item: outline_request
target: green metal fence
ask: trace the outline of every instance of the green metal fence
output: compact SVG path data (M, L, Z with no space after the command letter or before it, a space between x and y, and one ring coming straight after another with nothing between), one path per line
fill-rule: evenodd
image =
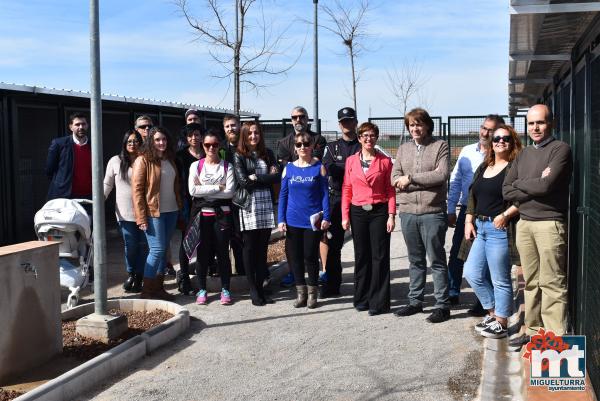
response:
M475 143L479 141L479 129L486 117L482 115L478 116L448 116L448 132L447 139L450 149L450 168L452 169L463 147L470 144ZM527 140L526 125L524 116L516 116L514 120L514 127L517 132L522 135L523 146ZM502 116L507 124L512 123L507 116Z
M376 117L372 118L369 118L368 121L378 126L380 133L379 139L377 144L389 154L395 156L398 148L400 144L410 139L410 135L405 126L404 119L403 117ZM445 133L441 117L432 117L434 124L434 136L445 139Z
M265 145L269 148L277 155L277 144L278 140L293 132L293 127L289 118L285 118L280 120L261 120L259 121L262 128L265 139ZM308 121L311 124L315 123L312 119Z

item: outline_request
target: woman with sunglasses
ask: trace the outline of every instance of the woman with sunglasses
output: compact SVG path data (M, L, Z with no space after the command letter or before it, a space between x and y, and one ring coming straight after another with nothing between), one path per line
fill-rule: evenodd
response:
M330 218L328 192L328 181L325 168L318 159L312 157L312 153L314 145L312 136L304 132L295 135L294 142L295 150L298 155L298 160L287 164L282 174L278 213L278 225L280 230L286 232L286 248L294 275L297 293L297 298L294 304L296 308L302 307L315 308L317 304L318 276L319 266L318 259L320 238L323 230L327 230L330 224ZM308 282L305 278L305 272L308 273Z
M263 281L267 274L267 251L271 231L275 226L273 192L273 184L279 181L281 176L277 167L275 156L271 150L266 148L261 126L256 122L245 122L242 126L237 151L234 155L235 177L239 188L247 194L244 200L244 205L239 205L239 220L242 237L245 272L249 285L252 304L256 306L262 306L273 301L264 294Z
M199 263L197 274L199 286L196 303L202 305L208 305L207 282L208 266L216 253L221 284L220 304L229 306L232 302L230 291L231 263L229 257L229 247L232 224L231 207L231 199L234 193L235 183L233 169L227 162L219 158L220 141L216 131L210 130L204 136L202 142L206 157L195 162L190 166L188 182L189 193L193 197L190 218L191 222L199 215L200 219L201 245L197 248Z
M518 208L503 200L502 189L503 182L510 165L522 148L520 140L515 130L510 125L500 125L495 131L492 138L492 146L488 147L484 161L475 172L470 189L465 221L465 239L473 242L464 266L464 274L482 305L489 313L474 327L483 336L489 338L501 338L507 336L507 321L512 312L513 297L511 275L510 242L514 242L514 237L509 235L511 221L514 226L515 218L518 214Z
M142 293L141 298L155 298L167 300L174 300L174 296L164 290L164 275L166 267L166 252L176 225L177 217L182 205L180 194L179 179L175 159L172 140L167 130L162 127L153 127L146 138L143 153L134 161L132 181L133 200L136 222L141 230L145 232L149 247L149 253L145 264Z
M184 126L181 132L181 137L185 138L185 147L176 153L176 158L182 183L188 183L188 177L191 165L205 156L202 144L202 135L203 129L201 125L196 123L192 123ZM178 226L181 230L182 234L182 241L180 246L179 255L180 268L177 274L177 282L179 292L185 295L198 292L192 286L189 274L189 260L184 249L184 238L189 221L192 198L185 184L180 187L182 187L183 208L181 211L178 222Z
M395 227L396 200L395 191L390 181L393 165L391 159L375 148L380 131L376 125L368 122L360 125L358 129L358 137L361 147L359 152L347 158L344 179L342 187L342 227L347 231L352 225L355 259L354 286L355 290L353 304L357 311L368 311L370 316L390 312L390 236Z
M140 292L142 288L142 283L147 252L144 232L137 226L133 207L131 181L133 163L139 154L142 141L141 135L134 130L130 130L125 133L122 142L122 148L120 154L112 157L107 164L104 180L104 195L106 200L114 188L116 193L115 212L118 224L122 234L124 242L126 269L128 277L123 284L124 292Z

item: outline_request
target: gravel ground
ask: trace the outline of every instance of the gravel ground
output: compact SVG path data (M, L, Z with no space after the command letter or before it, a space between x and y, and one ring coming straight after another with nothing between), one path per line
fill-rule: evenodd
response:
M451 321L435 325L426 322L427 313L399 319L392 314L371 317L352 308L352 287L353 250L351 240L343 249L344 281L341 298L321 300L318 309L294 309L292 305L294 294L292 290L274 288L275 304L254 308L247 297L234 294L235 305L222 307L214 296L208 306L195 306L193 297L178 297L178 302L188 306L192 319L190 331L174 342L165 346L80 399L85 400L143 399L148 400L468 400L475 399L481 371L481 340L475 337L472 325L477 322L465 313L474 296L468 289L463 298L463 303L453 309ZM392 237L392 309L405 303L408 289L408 263L402 234L396 230ZM433 304L431 277L428 277L426 312ZM452 231L449 230L446 244L449 249Z

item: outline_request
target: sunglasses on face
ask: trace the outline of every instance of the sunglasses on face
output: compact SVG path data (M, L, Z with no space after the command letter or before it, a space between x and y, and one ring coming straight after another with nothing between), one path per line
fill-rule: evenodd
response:
M299 120L304 119L308 116L304 115L292 115L291 118L293 120Z
M150 129L154 127L151 125L141 125L137 127L140 129Z
M507 135L503 136L494 136L493 138L493 142L495 143L499 143L501 140L506 143L510 143L512 141L512 137L510 135Z
M305 148L309 148L311 145L311 143L309 142L296 142L295 145L295 147L299 149L299 148L303 147Z
M204 143L203 146L208 149L212 148L216 148L215 149L219 147L219 144L217 143Z

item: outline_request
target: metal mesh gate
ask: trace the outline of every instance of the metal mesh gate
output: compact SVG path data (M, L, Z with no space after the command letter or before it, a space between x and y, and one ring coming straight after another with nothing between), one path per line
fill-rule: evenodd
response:
M580 284L578 300L584 305L582 313L583 330L581 334L586 334L586 347L587 367L589 371L591 380L596 390L600 390L600 298L597 285L600 281L600 271L599 267L600 255L600 96L591 96L591 109L589 145L588 151L589 161L586 165L584 183L589 182L589 190L587 190L588 201L582 198L583 208L579 208L587 217L584 221L583 235L585 239L584 278ZM600 93L600 58L596 58L591 66L591 93Z

